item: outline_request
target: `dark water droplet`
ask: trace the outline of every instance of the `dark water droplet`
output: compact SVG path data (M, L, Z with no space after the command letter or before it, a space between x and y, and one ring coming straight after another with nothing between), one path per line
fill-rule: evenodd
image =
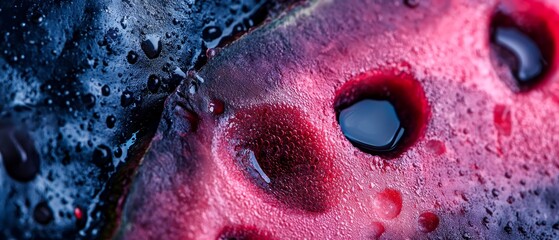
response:
M150 92L155 93L157 92L161 84L161 82L160 78L156 75L150 75L148 78L147 87Z
M110 148L108 146L104 145L100 145L93 151L93 155L92 160L95 165L105 171L109 171L112 170L113 166L112 157L112 152Z
M109 96L110 94L110 87L108 85L104 85L101 90L102 95L105 96Z
M419 6L420 2L420 0L404 0L404 4L407 6L411 8L415 8Z
M122 148L118 147L114 150L114 155L116 158L120 158L122 156L123 152Z
M404 129L401 125L399 118L393 105L388 101L383 101L366 99L356 103L341 111L339 117L339 122L341 129L344 134L356 147L364 149L367 151L389 151L394 149L397 145L404 133Z
M439 223L439 217L435 214L431 212L424 212L419 216L418 221L420 231L427 233L433 231L438 227Z
M371 226L370 240L371 239L375 239L373 240L380 239L380 238L385 231L385 229L382 223L378 222L373 222Z
M22 130L15 129L11 126L6 126L1 128L0 129L0 155L5 168L8 175L15 180L24 182L32 180L38 173L40 169L40 160L39 155L35 147L34 142L31 138L28 133Z
M114 127L116 122L116 118L112 115L111 115L107 117L106 120L106 124L108 128L112 128Z
M121 99L121 105L122 107L126 107L132 104L134 100L133 95L134 94L130 91L126 90L122 92Z
M88 108L92 108L95 104L96 103L96 99L94 95L90 93L87 94L86 94L82 97L82 101L84 105Z
M536 41L516 27L497 27L492 38L494 44L495 44L501 48L497 51L501 59L511 70L518 83L521 85L531 84L539 79L546 71L549 63L544 57Z
M127 55L127 60L130 64L134 64L137 63L138 59L139 59L139 55L134 51L129 51Z
M52 210L48 204L48 203L43 201L43 202L38 203L35 207L33 213L33 217L35 220L37 222L45 225L49 223L54 219L54 215Z
M212 99L214 100L211 100L208 106L208 111L215 115L219 115L223 113L224 111L224 103L220 100L216 99Z
M141 48L149 59L153 59L159 57L160 54L162 50L162 45L161 40L159 36L152 35L148 36L147 36L145 40L141 43Z
M203 40L209 42L214 40L218 38L222 35L222 32L220 28L215 26L209 26L205 28L204 27L202 34L202 36Z

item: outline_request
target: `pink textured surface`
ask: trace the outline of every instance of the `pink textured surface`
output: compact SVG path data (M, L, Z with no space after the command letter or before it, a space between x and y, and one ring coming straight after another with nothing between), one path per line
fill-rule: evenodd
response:
M559 126L556 122L559 110L559 79L556 60L543 82L530 91L517 93L511 85L503 68L494 67L489 42L489 28L491 17L498 5L497 1L471 0L426 0L413 10L398 1L331 0L311 2L271 24L248 35L219 53L199 74L204 80L194 94L189 93L190 86L186 83L168 101L159 130L143 162L125 208L119 236L126 239L215 239L226 229L250 229L248 236L282 239L365 239L383 233L380 238L389 239L440 237L447 238L554 238L559 233L552 226L559 221L559 179ZM345 139L337 124L334 103L338 89L362 74L392 69L413 77L423 88L430 112L424 131L401 155L390 159L361 152ZM262 167L273 178L287 178L281 188L261 185L239 165L235 147L240 143L261 148L276 147L272 159L289 159L280 164L271 160ZM527 13L547 24L549 33L555 43L559 43L559 28L550 24L559 22L559 1L509 1L508 8ZM425 212L435 213L440 222L432 232L424 233L431 223L419 218ZM210 113L207 106L215 99L224 102L223 114ZM401 195L401 210L395 211L399 201L395 195ZM289 164L303 164L301 170Z

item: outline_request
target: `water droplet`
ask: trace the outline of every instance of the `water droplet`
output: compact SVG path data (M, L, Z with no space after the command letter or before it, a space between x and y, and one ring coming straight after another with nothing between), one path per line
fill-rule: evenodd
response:
M95 165L100 168L104 171L109 171L113 170L112 153L111 149L108 146L104 145L100 145L93 151L93 155L92 160Z
M153 59L159 57L160 54L162 50L162 46L161 39L159 36L153 35L148 35L145 40L141 43L141 48L149 59Z
M407 6L411 8L415 8L419 6L420 2L420 0L404 0L404 4Z
M445 153L446 151L446 147L444 143L444 142L437 140L428 140L426 144L426 149L427 147L428 151L436 155L441 155Z
M96 100L95 96L93 94L89 93L84 95L83 94L82 100L83 104L88 108L93 108L91 107L95 106Z
M155 93L157 92L160 86L161 82L160 78L156 75L150 75L148 78L147 87L150 92Z
M85 227L87 220L87 216L84 211L81 207L76 207L74 210L74 216L76 219L76 226L80 229L82 229L84 227Z
M435 214L431 212L424 212L419 216L418 220L419 226L419 230L423 232L428 233L433 231L438 227L439 223L439 217Z
M395 148L404 133L404 130L400 123L400 120L393 105L388 101L383 101L366 99L356 103L341 111L339 117L339 122L341 129L344 134L354 145L367 151L389 151Z
M400 214L402 207L402 203L403 203L401 195L399 191L392 189L385 189L376 196L375 203L375 207L377 214L383 218L389 220L396 218Z
M133 93L130 91L126 90L122 92L121 99L121 105L122 107L126 107L132 104L134 100L133 97Z
M382 223L378 222L373 222L371 226L370 240L371 239L380 239L380 238L385 231L385 229Z
M510 68L519 84L524 85L536 80L545 72L548 64L536 42L527 35L517 28L511 27L497 27L494 32L493 42L500 47L499 52L501 58L505 63Z
M78 207L74 209L74 215L77 220L81 220L83 218L83 214L81 209Z
M40 169L40 158L33 141L27 132L17 129L15 129L11 126L0 127L0 157L4 165L6 171L9 176L15 180L25 182L32 180L38 173Z
M214 58L218 53L218 50L215 48L208 48L206 51L206 55L208 59Z
M107 117L106 120L106 124L108 128L112 128L114 127L116 122L116 118L112 115L111 115Z
M512 132L512 126L511 113L509 107L505 105L499 104L497 104L494 108L494 119L493 117L495 127L500 134L506 136L510 136Z
M224 111L224 104L221 100L215 99L214 99L210 101L208 105L208 111L213 114L215 115L219 115L223 113Z
M134 51L129 51L127 55L127 61L131 64L135 64L138 60L139 59L139 55Z
M202 36L203 40L209 42L214 40L218 38L222 35L222 32L220 28L215 26L209 26L205 28L204 27L202 34Z
M54 219L54 215L52 210L48 204L48 203L44 201L39 203L35 206L33 213L33 217L35 221L41 224L45 225L49 223Z
M101 92L103 96L109 96L110 94L110 87L108 85L104 85L101 89Z

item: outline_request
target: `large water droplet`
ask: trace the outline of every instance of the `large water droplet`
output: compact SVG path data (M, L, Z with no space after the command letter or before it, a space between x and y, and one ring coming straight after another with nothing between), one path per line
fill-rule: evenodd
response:
M26 131L15 129L11 126L5 126L0 129L0 157L9 176L15 180L24 182L32 180L38 173L40 169L40 158L33 141Z
M220 28L215 26L209 26L205 28L204 27L202 34L202 36L203 40L209 42L214 40L218 38L222 35L222 32Z
M162 46L161 39L159 36L153 35L148 35L145 40L141 43L141 48L149 59L153 59L159 57L160 54L162 50Z
M397 145L404 133L404 129L401 124L393 105L388 101L383 101L366 99L356 103L341 111L339 117L339 123L342 131L347 138L357 147L370 151L389 151L394 149Z
M104 171L111 171L113 168L112 156L112 152L110 148L108 146L104 145L99 145L93 152L93 158L92 156L93 163Z
M375 203L375 209L378 215L385 219L389 219L388 220L396 218L400 214L402 207L402 203L403 203L401 195L399 191L392 189L385 189L376 196Z
M53 220L54 216L52 209L50 207L47 202L44 201L39 203L35 206L33 213L33 217L35 221L41 224L47 224L49 223Z
M544 71L548 64L544 59L542 54L537 44L529 37L516 28L508 27L500 27L495 30L494 42L507 50L515 58L510 58L504 57L505 62L509 67L520 84L525 84L539 77Z
M155 93L157 92L160 86L161 82L160 78L156 75L150 75L148 78L147 87L150 92Z

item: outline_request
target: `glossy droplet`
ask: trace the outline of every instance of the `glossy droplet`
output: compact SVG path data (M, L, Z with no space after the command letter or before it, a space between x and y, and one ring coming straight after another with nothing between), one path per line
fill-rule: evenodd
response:
M385 189L376 196L375 201L375 209L378 215L385 219L390 220L396 218L400 214L402 207L402 198L400 192L396 190L392 189Z
M141 44L141 48L149 59L153 59L159 57L160 54L162 50L162 46L161 39L159 36L154 35L150 35L146 37L146 38Z
M206 51L206 55L208 59L214 58L217 55L218 51L216 48L208 48Z
M96 99L94 95L90 93L87 94L86 94L82 97L82 101L84 105L88 108L92 108L95 104L96 103Z
M75 216L77 220L81 220L83 218L83 214L80 208L75 208L74 211L74 216Z
M223 113L224 111L224 104L221 100L215 99L212 99L208 105L208 111L213 114L215 115L219 115Z
M48 204L48 203L43 201L43 202L38 203L35 207L33 211L33 217L35 221L41 224L45 225L49 223L54 219L54 215L52 210Z
M74 215L76 219L76 226L80 229L84 227L85 227L87 220L87 216L84 211L81 207L76 207L74 210Z
M108 85L104 85L101 89L101 92L103 96L109 96L110 94L110 87Z
M366 99L356 103L341 111L339 117L339 123L342 131L347 138L357 147L369 151L389 151L394 149L404 134L404 129L401 125L400 120L393 105L388 101Z
M509 67L517 81L521 85L531 84L540 79L540 78L547 70L549 63L544 57L537 43L529 36L516 27L495 27L493 38L493 43L500 47L499 56L504 63Z
M378 222L373 222L371 226L370 240L371 239L375 239L373 240L380 239L380 238L385 231L385 229L382 223Z
M209 26L205 28L204 27L202 34L202 36L203 40L209 42L214 40L218 38L222 35L222 32L220 28L215 26Z
M157 92L161 84L161 82L160 78L156 75L150 75L148 78L147 87L150 92L155 93Z
M127 60L130 64L134 64L138 61L139 57L137 53L134 51L129 51L127 55Z
M418 217L419 230L426 233L434 231L438 226L439 224L439 217L435 214L431 212L424 212Z
M100 168L105 171L109 171L112 170L113 166L112 157L112 152L110 148L108 146L104 145L99 145L93 152L92 160L94 164Z
M126 90L122 92L121 99L121 105L122 107L126 107L132 104L134 100L133 97L133 93L130 91Z
M17 129L15 129L11 126L4 126L0 128L0 157L7 173L11 178L18 181L25 182L32 180L38 173L40 169L40 158L33 141L27 132Z
M114 127L116 122L116 118L112 115L111 115L107 117L106 120L106 124L108 128L112 128Z
M502 135L506 136L510 136L512 132L512 126L511 113L509 107L505 105L499 104L498 103L495 107L493 112L494 114L493 121L494 119L494 124L498 132Z

